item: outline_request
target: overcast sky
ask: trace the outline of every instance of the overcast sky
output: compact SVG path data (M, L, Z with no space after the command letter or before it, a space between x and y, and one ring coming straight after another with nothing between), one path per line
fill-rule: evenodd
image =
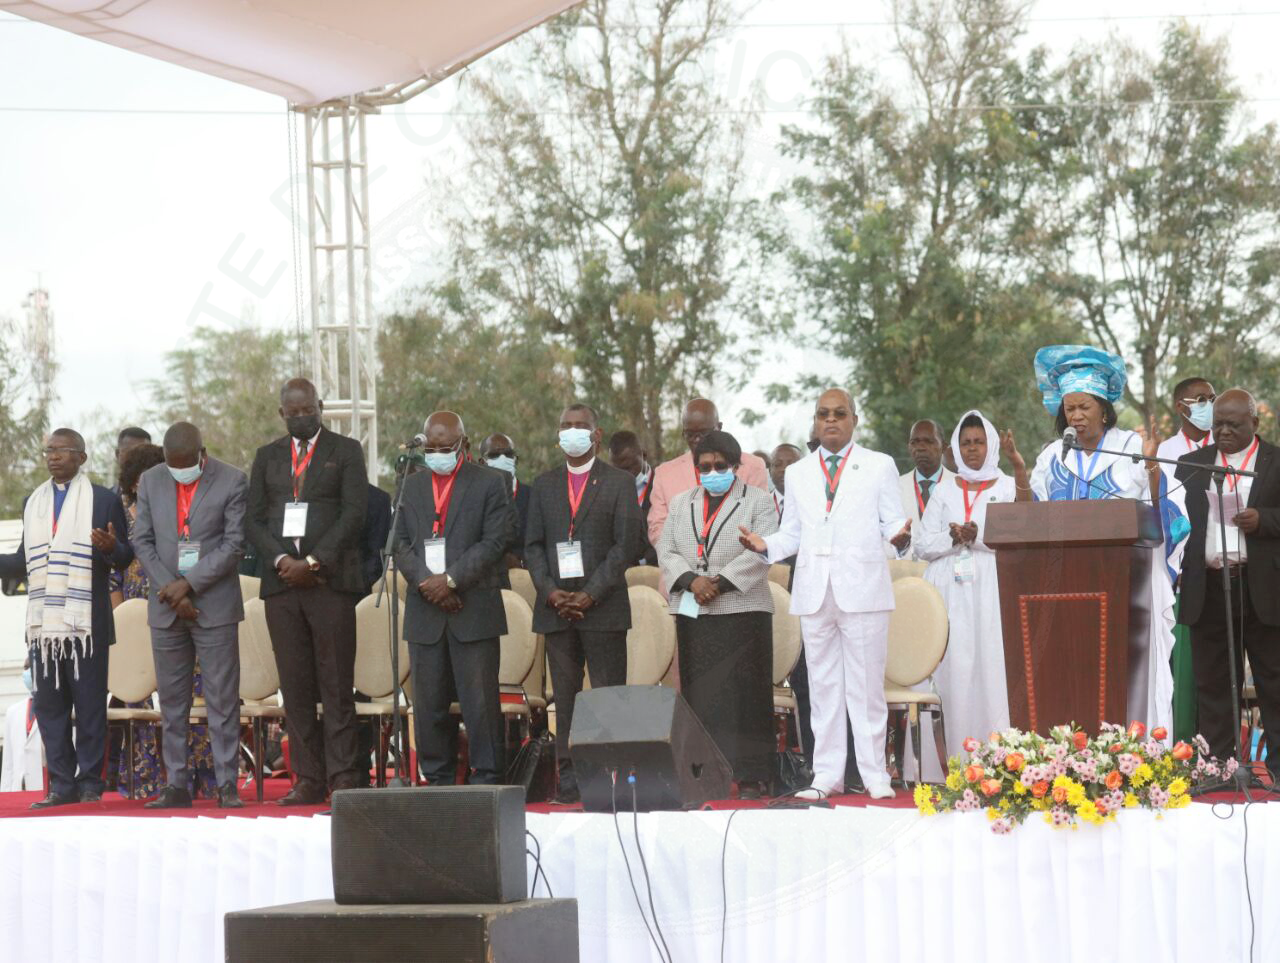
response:
M264 324L293 326L295 290L287 200L289 173L285 104L280 98L0 13L0 307L0 317L22 318L22 301L39 277L53 301L60 372L54 422L80 423L104 409L125 420L143 404L146 380L159 376L163 353L179 345L195 323L224 324L227 316L252 316ZM441 251L432 229L433 187L456 166L464 117L448 116L457 81L448 81L395 112L368 121L375 178L370 201L377 234L381 306L394 305ZM749 147L765 182L780 174L773 147L779 124L795 118L787 113L840 35L834 21L857 21L841 29L871 63L884 59L889 39L884 4L795 0L761 0L717 58L720 82L728 97L743 98L752 79L763 80L771 109ZM1275 52L1280 6L1275 0L1248 3L1046 0L1033 7L1026 45L1043 44L1062 54L1076 44L1118 33L1154 50L1163 19L1180 15L1231 41L1236 72L1258 118L1271 121L1280 115L1280 73ZM777 412L742 440L769 446L785 435L802 441L806 418L801 408ZM720 399L727 427L736 428L733 411L759 403L757 385L738 396ZM819 367L824 359L792 349L787 361Z

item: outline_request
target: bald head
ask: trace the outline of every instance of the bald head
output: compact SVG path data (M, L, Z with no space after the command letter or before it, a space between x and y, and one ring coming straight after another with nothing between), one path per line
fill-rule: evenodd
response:
M172 468L188 468L197 464L201 457L204 449L201 432L195 425L187 422L178 422L169 427L164 436L163 445L165 461Z
M483 458L506 456L515 457L514 443L510 437L504 433L496 432L486 437L481 444L479 454Z
M1242 451L1251 446L1257 431L1259 419L1256 400L1247 390L1234 388L1219 394L1213 406L1213 439L1219 450L1228 455Z
M436 411L427 417L423 431L426 437L426 450L446 451L458 447L465 435L464 423L459 415L450 411Z
M709 432L722 429L716 405L710 400L698 398L687 402L682 415L682 432L691 453L705 436Z
M832 453L838 453L850 442L858 420L852 398L849 392L841 388L828 388L819 398L815 407L814 431L822 448Z

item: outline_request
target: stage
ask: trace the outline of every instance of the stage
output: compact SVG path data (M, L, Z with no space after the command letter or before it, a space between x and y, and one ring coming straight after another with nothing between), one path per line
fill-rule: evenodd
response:
M829 809L745 809L640 814L638 825L659 920L674 961L716 961L721 953L723 853L728 896L724 960L1000 961L1033 959L1050 963L1146 958L1197 963L1248 960L1250 929L1242 859L1247 817L1249 879L1255 924L1253 960L1276 959L1280 936L1280 805L1196 805L1171 813L1122 812L1114 825L1057 831L1033 821L1005 836L996 836L982 813L921 817L901 792L895 805L867 805L860 796ZM0 818L0 959L16 963L163 960L222 961L222 915L231 910L332 896L328 816L264 806L225 819L202 807L172 818L141 817L137 803L108 803L112 814L85 815L93 806L68 807L51 816ZM578 898L582 961L658 961L635 904L612 816L543 807L527 815L554 895ZM641 898L649 906L629 813L617 819ZM0 813L16 814L32 794L0 795ZM547 895L539 878L535 895Z

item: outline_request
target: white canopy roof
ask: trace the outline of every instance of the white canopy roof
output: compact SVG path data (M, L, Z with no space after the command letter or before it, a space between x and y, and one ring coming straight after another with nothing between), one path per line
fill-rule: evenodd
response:
M575 4L579 0L0 0L1 10L130 50L282 96L295 104L308 105L423 78L437 80Z

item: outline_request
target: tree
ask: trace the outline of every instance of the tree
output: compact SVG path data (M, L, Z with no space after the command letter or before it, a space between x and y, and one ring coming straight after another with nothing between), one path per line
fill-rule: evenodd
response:
M47 426L48 410L30 399L31 382L26 373L30 370L30 360L15 324L8 319L0 319L0 449L7 454L0 465L0 518L20 518L23 501L36 485L48 477L40 451Z
M1062 70L1059 97L1075 106L1060 116L1060 135L1071 154L1059 168L1060 197L1052 268L1045 277L1099 343L1130 362L1128 398L1146 423L1171 413L1166 386L1187 375L1205 375L1221 387L1240 381L1271 391L1276 390L1274 349L1280 289L1280 144L1273 124L1250 130L1241 96L1230 70L1228 47L1182 22L1166 28L1158 60L1120 41L1082 51Z
M473 302L470 316L501 326L516 343L545 339L571 353L572 381L582 399L641 434L655 460L663 456L663 426L689 395L725 369L733 339L731 289L754 253L747 228L754 209L741 190L739 162L746 119L734 115L715 91L707 61L712 45L725 34L731 11L723 0L590 0L482 69L473 70L480 116L467 132L469 185L459 195L475 203L453 218L453 277Z
M788 249L815 330L798 328L849 364L852 387L879 448L901 455L913 420L933 416L948 428L969 408L980 407L1002 427L1015 427L1025 443L1044 436L1047 426L1034 386L1031 363L1037 346L1074 338L1077 328L1028 277L1040 243L1038 224L1053 153L1038 137L1032 115L992 108L992 104L1038 102L1051 79L1039 50L1020 63L1009 53L1020 33L1025 6L1004 0L914 0L895 5L896 52L910 81L905 92L843 51L831 59L818 83L813 122L784 129L784 150L806 167L784 195L811 218L814 228ZM779 384L770 391L774 399L786 397L793 386Z

